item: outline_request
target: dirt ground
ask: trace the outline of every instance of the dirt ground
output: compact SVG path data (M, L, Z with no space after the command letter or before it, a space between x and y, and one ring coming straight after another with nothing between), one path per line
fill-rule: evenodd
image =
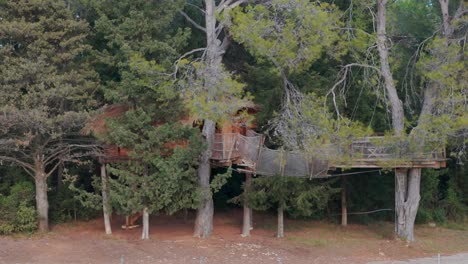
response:
M431 257L438 254L447 255L468 251L468 231L451 230L437 227L417 226L416 232L417 242L409 244L393 238L393 223L381 223L368 226L360 225L350 225L345 228L330 223L293 220L286 220L286 238L278 239L274 237L276 225L274 215L254 213L254 227L251 237L245 238L240 236L242 216L242 210L231 210L224 212L215 212L214 235L208 239L197 239L192 237L193 214L189 215L189 221L185 223L182 216L151 216L150 241L140 241L141 229L123 230L119 227L123 222L123 218L113 217L113 235L109 237L104 236L102 219L85 222L76 222L53 226L51 233L28 236L20 236L0 237L0 263L42 263L46 264L65 263L166 263L182 264L235 263L247 264L276 263L366 263L370 261L404 260L420 257Z

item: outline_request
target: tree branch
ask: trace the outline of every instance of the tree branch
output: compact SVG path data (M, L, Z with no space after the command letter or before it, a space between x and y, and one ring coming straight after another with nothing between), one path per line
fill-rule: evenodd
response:
M200 25L191 18L184 12L180 10L179 9L179 13L183 16L184 16L187 21L191 23L194 27L206 33L206 28Z
M174 75L174 78L176 78L178 70L178 65L181 60L186 57L197 52L206 51L206 48L196 48L198 49L194 49L188 52L187 52L178 58L174 63L174 67L175 67L173 75Z
M46 174L46 178L48 178L60 165L61 164L64 162L60 161L58 163L57 161L57 165L56 163L51 170Z
M32 171L35 171L33 166L32 165L15 158L6 156L0 156L0 161L6 161L18 164L20 166L26 169L28 169Z
M204 14L206 14L206 12L201 8L196 5L195 5L191 3L187 3L187 5L189 5L193 7Z

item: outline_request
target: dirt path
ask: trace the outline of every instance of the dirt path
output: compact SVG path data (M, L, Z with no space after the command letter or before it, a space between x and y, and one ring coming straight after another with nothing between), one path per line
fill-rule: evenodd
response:
M319 222L308 222L288 220L286 224L286 239L274 239L274 216L256 214L252 236L248 238L240 237L241 211L234 210L216 214L214 235L210 239L203 240L192 238L192 222L184 223L181 217L152 217L150 232L151 240L143 241L139 240L141 229L123 230L119 228L122 219L114 218L113 225L114 234L110 238L103 235L102 219L55 226L50 234L42 235L11 237L0 237L0 263L32 263L36 264L75 263L167 263L181 264L238 263L244 264L281 263L366 263L372 261L380 261L401 260L422 257L431 257L440 253L444 255L468 251L468 232L426 227L419 227L416 231L418 242L410 244L392 239L393 224L389 223L370 226L352 225L344 229L336 225Z

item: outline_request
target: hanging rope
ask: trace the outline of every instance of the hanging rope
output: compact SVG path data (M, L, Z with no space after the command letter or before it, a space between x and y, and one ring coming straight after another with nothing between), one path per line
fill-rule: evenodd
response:
M394 211L394 209L379 209L371 211L359 212L347 213L347 215L360 215L369 214L385 211ZM339 214L333 214L330 216L337 216L342 215L341 213Z

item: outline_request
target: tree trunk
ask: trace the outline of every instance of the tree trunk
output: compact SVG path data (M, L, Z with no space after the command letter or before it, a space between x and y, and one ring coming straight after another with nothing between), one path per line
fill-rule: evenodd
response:
M36 199L36 205L37 215L39 223L39 232L46 232L49 230L48 219L48 207L49 209L47 190L48 190L47 183L47 176L45 172L42 160L36 158L35 163L35 173L34 177L35 181Z
M143 224L142 233L142 240L148 240L149 238L149 217L148 208L145 207L143 211L142 224Z
M105 164L101 164L101 171L102 191L103 215L105 228L106 235L110 235L112 234L110 218L110 208L108 196L108 181L106 171Z
M198 182L203 195L200 207L197 211L194 230L194 236L197 237L205 238L211 235L213 227L213 204L212 195L210 187L210 175L211 171L210 160L215 131L215 122L205 118L202 132L207 148L201 155L198 171ZM214 0L205 0L205 15L206 47L206 52L205 63L209 74L205 78L204 85L208 91L217 88L217 84L212 82L220 70L223 56L229 44L229 38L226 36L223 41L219 41L217 31L216 4ZM217 100L217 98L208 98L208 100Z
M396 231L397 235L409 241L414 241L414 223L418 209L421 169L395 169L396 182L395 191L395 208L397 216ZM392 118L392 124L396 135L400 136L404 135L404 111L402 103L399 99L392 76L389 63L386 30L386 8L387 0L377 0L378 11L377 18L377 44L381 65L381 74L384 79L388 100L391 106ZM429 112L432 105L432 101L428 101L423 104L423 112ZM433 91L427 91L424 97L433 97Z
M420 200L420 191L421 169L396 169L395 174L396 179L395 184L395 208L397 217L396 222L396 232L398 236L408 241L415 241L414 232L414 224Z
M347 227L347 210L346 191L346 176L342 176L342 180L341 185L342 183L341 196L341 200L342 218L341 225L345 227L346 225Z
M377 46L379 54L381 66L381 73L384 80L385 88L387 92L387 96L391 107L392 120L392 124L396 135L401 136L404 131L404 111L402 103L398 96L398 94L394 82L389 63L389 59L387 43L386 28L386 8L387 0L378 0L377 3L378 10L377 19Z
M284 237L284 210L283 206L279 206L278 209L278 213L277 218L278 216L277 231L277 238L281 238Z
M251 208L248 207L247 204L246 198L244 198L243 213L243 220L242 237L246 237L250 236L250 230L252 229L251 216L252 218L251 211L252 213ZM245 182L244 193L248 193L251 183L251 174L249 173L244 174L246 178Z
M213 143L215 130L215 123L210 120L205 120L202 133L207 147L207 149L201 154L200 159L198 171L198 184L201 189L202 193L202 200L197 212L194 229L194 236L196 237L205 238L211 235L213 228L213 215L214 209L211 190L210 187L210 179L211 167L210 165L211 151Z
M453 28L451 27L451 23L449 13L449 0L439 0L440 7L441 7L443 27L442 26L443 31L443 35L446 37L451 35L453 32Z

